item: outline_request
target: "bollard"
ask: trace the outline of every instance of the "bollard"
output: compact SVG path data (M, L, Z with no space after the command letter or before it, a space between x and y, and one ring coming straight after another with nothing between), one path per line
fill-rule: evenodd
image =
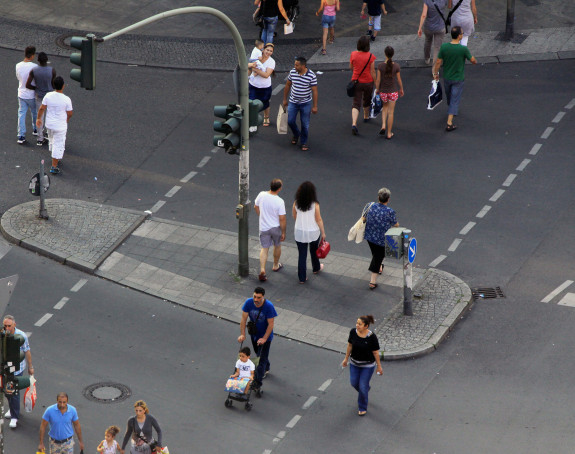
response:
M44 170L44 160L41 160L41 164L39 178L40 198L40 202L39 219L49 219L49 218L45 204L45 198L44 194L45 192L45 188L47 184L46 177Z
M403 315L409 316L413 316L412 305L412 290L413 284L412 265L408 258L409 254L409 246L411 238L411 230L405 228L402 235L403 239L403 267L404 289L403 311Z

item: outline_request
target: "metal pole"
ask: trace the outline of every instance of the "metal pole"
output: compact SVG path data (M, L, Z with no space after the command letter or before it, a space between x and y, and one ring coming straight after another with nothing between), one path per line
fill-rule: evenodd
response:
M507 0L507 6L506 27L504 39L508 41L512 39L514 35L514 14L515 0Z
M232 35L236 49L240 71L239 97L240 105L243 111L244 119L241 132L242 139L239 162L239 203L243 208L243 216L239 216L238 235L238 274L243 277L249 275L248 239L249 235L249 213L251 204L249 198L249 98L247 57L241 36L235 25L227 15L216 9L208 7L197 6L180 8L164 12L153 16L104 37L95 41L99 42L106 41L145 25L171 16L190 13L203 13L215 16L225 24Z
M46 179L44 171L44 160L41 160L41 164L39 178L40 202L39 219L49 219L49 218L45 204L45 194L44 196L45 179Z
M412 288L413 284L412 271L412 265L409 261L408 257L409 253L409 247L411 232L409 229L405 229L402 234L403 240L403 266L404 288L403 314L407 316L413 316L412 305Z

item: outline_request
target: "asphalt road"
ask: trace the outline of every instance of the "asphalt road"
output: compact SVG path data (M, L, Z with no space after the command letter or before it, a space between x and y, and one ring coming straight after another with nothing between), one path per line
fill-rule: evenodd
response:
M285 181L284 199L289 202L299 182L310 178L317 184L328 238L336 250L357 254L368 252L344 240L361 207L384 185L392 189L391 205L397 210L401 224L412 228L419 241L417 261L424 267L441 255L447 256L438 266L461 277L471 285L502 286L505 299L481 300L438 351L423 359L386 365L384 379L374 379L369 418L357 419L346 373L338 369L339 356L277 338L272 359L280 370L267 381L268 392L251 413L223 408L222 382L234 357L237 326L188 311L92 277L76 295L69 291L84 275L24 251L13 250L0 261L0 277L20 272L21 280L10 307L24 330L31 331L42 406L51 404L57 390L68 388L85 424L87 446L95 446L109 423L123 423L131 413L131 401L107 405L85 402L79 393L87 385L109 379L129 385L137 399L143 395L166 428L168 445L177 453L193 447L196 451L279 452L341 452L353 449L382 453L474 452L567 452L573 441L570 391L573 307L557 304L570 288L543 304L544 297L574 276L574 248L569 240L573 224L572 177L573 109L565 108L573 98L573 61L469 66L458 131L444 133L445 105L430 113L423 107L430 77L422 70L403 70L406 96L398 102L394 140L377 139L378 124L360 125L360 137L351 136L349 100L341 94L349 73L320 74L320 113L312 119L309 153L299 151L271 128L260 131L251 143L251 198L276 175ZM144 210L165 199L156 216L235 231L234 209L237 202L237 158L211 149L212 106L234 100L227 75L100 65L97 91L89 93L69 84L76 114L72 121L63 176L54 179L48 196L79 198ZM4 108L0 113L4 189L0 210L31 199L25 185L43 155L35 145L20 148L15 141L16 105L14 84L0 88ZM41 407L24 420L9 442L32 452ZM40 328L32 326L64 296L71 300ZM19 54L0 50L5 61L18 61ZM13 80L12 66L0 68L5 80ZM305 412L302 407L312 395L319 399ZM183 186L172 198L164 195L175 185ZM55 60L62 73L70 67L65 60ZM199 172L187 184L179 181L190 172ZM257 218L250 217L251 233L257 233ZM483 218L475 217L487 204L492 207ZM317 389L329 379L333 380L324 394ZM477 222L466 234L460 233L469 222ZM549 126L554 128L547 139L540 137ZM498 190L505 190L496 201L489 201ZM277 95L271 103L275 112L280 99Z

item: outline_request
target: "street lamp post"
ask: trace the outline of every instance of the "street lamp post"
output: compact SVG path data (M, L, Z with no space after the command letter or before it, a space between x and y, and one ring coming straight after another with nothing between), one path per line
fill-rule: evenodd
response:
M513 38L514 34L514 14L515 0L507 0L507 8L506 23L506 27L504 39L509 41Z
M96 43L106 41L153 22L169 17L182 14L199 13L210 14L221 20L232 34L238 58L240 79L239 84L239 101L245 119L249 114L248 63L242 38L237 28L228 16L216 9L208 7L197 6L180 8L160 13L115 32L100 39L96 39ZM238 274L243 277L249 275L248 241L249 229L248 221L250 208L249 193L249 121L243 120L241 128L241 142L239 162L239 204L242 212L238 219Z

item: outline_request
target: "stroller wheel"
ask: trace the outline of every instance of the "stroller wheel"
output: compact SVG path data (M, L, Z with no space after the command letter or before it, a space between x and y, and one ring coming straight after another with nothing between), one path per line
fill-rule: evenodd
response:
M251 403L247 402L245 405L245 410L247 411L251 411L253 405Z
M229 398L225 400L225 407L232 407L233 404L231 398L230 400Z

